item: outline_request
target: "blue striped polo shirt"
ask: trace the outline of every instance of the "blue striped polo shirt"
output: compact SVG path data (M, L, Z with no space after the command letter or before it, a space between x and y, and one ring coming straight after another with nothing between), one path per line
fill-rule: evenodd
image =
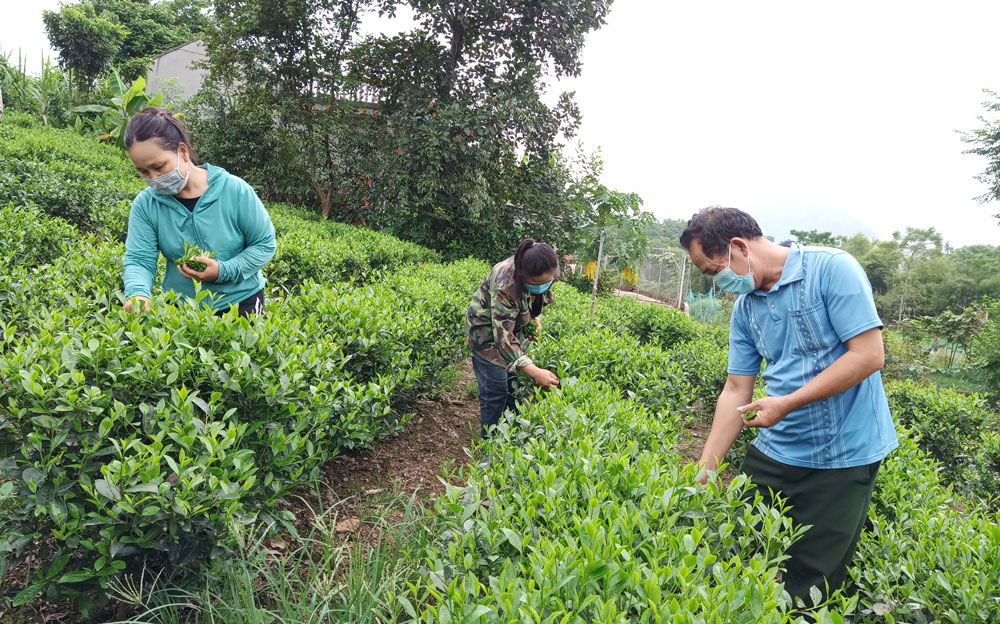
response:
M784 396L798 390L847 351L846 341L862 332L884 326L878 317L869 280L860 264L846 251L822 247L805 247L795 244L791 248L779 280L767 293L759 290L740 296L734 307L730 327L729 374L758 375L762 361L767 361L763 374L768 396ZM794 466L825 469L856 467L883 459L898 443L880 372L876 372L857 385L841 393L794 410L772 428L759 428L754 445L771 459Z

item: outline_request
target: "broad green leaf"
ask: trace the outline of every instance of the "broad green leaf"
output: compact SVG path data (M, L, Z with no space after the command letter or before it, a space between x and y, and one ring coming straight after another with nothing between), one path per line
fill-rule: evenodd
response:
M58 582L63 583L72 583L86 581L94 576L92 572L87 570L77 570L66 574L61 577Z
M523 541L521 536L514 531L508 528L502 528L501 530L508 542L516 549L520 552L523 552Z
M97 479L94 483L95 489L102 495L111 500L121 500L121 494L117 487L114 483L104 479Z
M25 604L35 598L42 590L47 583L43 581L29 585L14 596L11 603L12 606L17 607Z

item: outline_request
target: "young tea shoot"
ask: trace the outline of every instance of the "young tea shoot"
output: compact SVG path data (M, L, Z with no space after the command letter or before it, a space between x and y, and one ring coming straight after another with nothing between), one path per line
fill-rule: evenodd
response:
M212 258L216 257L216 253L205 251L197 246L184 241L184 254L182 258L177 261L177 265L185 265L194 271L199 272L204 271L207 267L206 262L194 259L201 256Z

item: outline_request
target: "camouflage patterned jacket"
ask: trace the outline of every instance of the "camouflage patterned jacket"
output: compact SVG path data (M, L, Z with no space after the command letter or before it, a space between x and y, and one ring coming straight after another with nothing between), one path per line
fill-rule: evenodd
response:
M494 266L475 294L467 313L466 328L471 348L486 360L504 367L511 373L532 363L526 354L527 344L523 331L528 324L533 323L532 308L540 315L542 307L555 302L551 289L540 295L531 295L520 283L515 281L513 256Z

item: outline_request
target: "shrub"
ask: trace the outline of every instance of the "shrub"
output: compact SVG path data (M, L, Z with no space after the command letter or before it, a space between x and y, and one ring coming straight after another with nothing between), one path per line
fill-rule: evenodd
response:
M671 415L688 407L692 388L685 380L685 372L667 356L665 351L653 345L643 345L633 337L616 334L606 329L601 328L571 337L565 337L558 340L541 340L531 350L531 356L537 365L553 370L561 378L577 378L588 381L602 381L614 385L626 396L633 397L654 411ZM533 388L526 383L525 388Z
M84 229L94 230L100 222L96 214L106 207L131 201L144 185L131 164L117 148L99 143L90 138L47 127L21 127L4 123L0 127L0 203L28 204L33 202L48 214L61 217Z
M883 377L887 380L901 380L907 378L920 378L926 376L925 368L927 364L926 357L923 350L918 341L902 332L886 329L882 331L886 355L885 366L883 370Z
M991 392L995 395L1000 396L1000 300L985 304L988 320L974 340L972 352L982 378Z
M711 338L698 338L683 343L667 351L666 357L682 371L683 378L692 388L691 400L700 402L704 409L710 411L723 388L728 376L728 350L718 346Z
M921 385L908 381L886 384L886 391L896 420L919 434L919 444L931 457L947 466L958 468L963 464L981 430L996 425L989 416L985 400L979 395L963 395L953 390Z
M996 517L974 506L966 510L941 477L941 466L920 450L914 436L904 428L899 428L900 447L885 460L878 476L870 514L871 528L863 534L850 574L858 586L859 614L855 621L867 624L890 622L1000 622L1000 531Z
M17 206L9 204L5 207L0 206L0 267L5 271L9 271L16 266L29 268L48 263L66 252L68 243L77 238L77 233L71 225L61 219L45 216L36 206Z
M621 399L621 390L602 383L568 382L526 409L515 428L502 423L487 451L491 454L472 469L467 486L451 487L435 503L435 513L445 530L427 552L422 578L408 592L390 598L392 621L508 622L536 613L540 621L645 621L792 622L776 573L786 549L799 534L777 510L743 502L750 484L741 476L725 487L714 481L706 487L693 487L694 466L683 468L671 449L679 426L676 417L653 414L637 403Z
M590 278L582 271L568 272L562 274L561 281L573 287L578 292L590 296L593 291L594 280ZM610 279L600 279L598 282L598 296L612 296L615 286L615 281Z
M142 565L182 567L219 551L227 523L255 518L274 522L273 505L295 485L315 478L321 464L345 449L363 448L400 426L400 410L416 392L430 390L441 371L463 354L462 321L470 293L486 267L476 262L449 266L424 265L401 271L385 283L361 289L344 286L328 290L315 286L301 298L269 305L268 314L254 321L216 316L172 295L155 296L151 313L124 315L115 273L88 260L87 254L120 253L119 244L101 243L66 256L36 275L24 275L18 332L4 334L0 354L0 468L19 505L0 519L0 555L10 564L24 556L28 543L52 535L51 551L32 553L41 563L16 601L24 602L44 591L49 599L78 594L81 608L120 571ZM41 286L72 282L75 274L88 284L83 290L55 293ZM62 296L57 305L36 305Z
M310 279L320 283L349 282L357 284L369 283L388 273L408 264L441 261L437 253L408 242L404 242L383 234L309 216L317 216L303 209L276 203L269 208L278 238L278 249L275 256L265 269L265 275L273 292L297 292Z

